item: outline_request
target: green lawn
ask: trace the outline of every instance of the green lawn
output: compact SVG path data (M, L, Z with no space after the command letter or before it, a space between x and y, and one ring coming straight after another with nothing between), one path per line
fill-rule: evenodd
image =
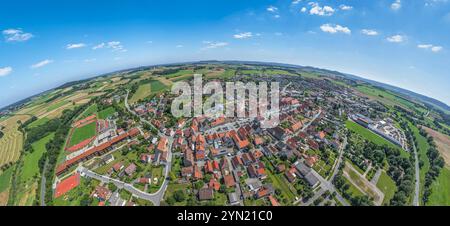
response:
M346 182L349 186L348 193L353 197L358 197L365 196L365 194L363 193L351 183L348 179L344 177L344 178Z
M450 206L450 169L444 167L436 181L433 182L432 187L432 193L427 204L427 205L434 206Z
M93 122L89 124L80 128L75 128L72 135L69 146L70 147L79 143L96 135L96 122Z
M98 109L98 108L97 104L93 104L91 105L77 118L81 119L85 118L94 114L97 113Z
M397 189L397 187L394 181L383 171L378 181L377 186L384 194L385 196L383 202L383 204L388 204L394 195Z
M98 117L101 119L105 119L112 115L116 112L114 108L113 107L109 107L103 110L98 113Z
M10 168L0 174L0 192L2 192L9 188L13 171L13 167L10 167Z
M20 175L21 181L25 182L34 177L32 176L34 176L39 173L39 168L38 163L40 159L46 150L46 144L54 137L54 133L52 133L47 136L32 144L33 152L29 153L24 156L23 164L23 168L21 170Z
M268 178L275 188L277 188L281 190L281 195L285 198L289 200L289 202L288 203L284 203L284 205L288 205L292 203L295 199L295 195L290 189L288 183L284 178L283 174L278 175L274 174L274 170L271 166L270 163L266 163L267 168L266 171ZM280 199L280 202L282 202L282 199Z
M346 126L347 128L359 134L365 138L366 139L378 145L387 145L391 147L396 149L400 149L400 148L382 137L374 133L368 129L352 121L348 120L347 119ZM404 155L409 158L409 153L405 152L406 151L401 151L402 155Z
M182 190L185 194L187 198L190 194L187 193L190 192L191 188L191 184L187 183L177 184L179 183L170 183L167 188L164 198L165 199L166 199L174 194L173 193L179 190ZM186 200L182 202L177 202L173 205L176 206L186 206Z

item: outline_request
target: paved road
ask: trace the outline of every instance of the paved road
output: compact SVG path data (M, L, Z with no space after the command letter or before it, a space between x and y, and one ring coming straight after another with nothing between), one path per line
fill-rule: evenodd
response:
M85 168L81 166L79 166L77 170L79 172L84 176L86 176L100 181L106 184L112 183L120 189L124 189L126 190L135 196L142 199L152 202L154 206L159 206L162 199L164 195L164 192L161 192L165 186L166 188L168 184L168 180L165 180L159 191L156 192L151 194L149 193L144 192L136 188L131 184L115 179L111 178L107 176L98 174Z
M47 159L44 165L41 177L40 195L40 206L46 206L45 201L46 185L46 179L45 174L44 176L47 166L48 161Z
M415 188L413 202L413 206L420 206L419 196L420 194L420 169L418 156L417 149L414 142L412 142L413 149L414 153L415 163Z

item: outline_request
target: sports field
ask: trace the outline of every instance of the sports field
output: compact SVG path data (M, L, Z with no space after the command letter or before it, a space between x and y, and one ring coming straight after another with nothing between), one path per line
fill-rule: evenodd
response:
M95 121L91 123L79 128L74 128L74 130L73 132L70 140L69 147L73 146L96 135L96 123Z

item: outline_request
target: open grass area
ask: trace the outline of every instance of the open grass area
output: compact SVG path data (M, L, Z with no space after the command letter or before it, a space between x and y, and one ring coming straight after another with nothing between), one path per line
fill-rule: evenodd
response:
M366 139L378 145L386 145L391 147L392 148L397 149L401 149L401 148L392 143L380 136L374 133L368 129L350 120L346 120L346 127L362 136ZM409 157L409 153L405 151L401 151L404 156Z
M450 206L450 169L445 167L444 167L436 181L433 182L432 187L432 193L427 204L427 205L434 206Z
M113 107L109 107L103 110L98 113L98 117L101 119L105 119L109 117L115 113L116 112L114 108Z
M13 171L13 167L11 167L5 171L1 172L0 175L0 193L3 192L9 188Z
M188 196L192 191L191 184L187 183L180 183L182 184L176 183L170 183L167 188L164 198L165 200L169 197L173 196L174 192L182 190L185 194L187 198ZM186 206L186 200L182 201L184 202L175 202L174 206Z
M41 118L33 122L28 125L28 128L33 128L44 124L48 122L50 119L46 117L42 117L44 118Z
M384 194L385 196L383 202L383 204L388 204L389 202L392 198L397 190L397 187L394 181L383 171L378 181L377 186Z
M415 103L393 93L389 91L380 89L375 87L364 85L360 85L356 87L356 90L381 102L391 107L397 105L407 109L414 110L412 111L427 112L425 111L427 110L422 107L418 106L417 107Z
M40 159L46 150L46 144L54 137L54 133L52 133L36 142L32 144L33 152L28 154L24 156L23 161L23 166L20 173L20 179L25 182L33 178L33 176L37 175L39 172L39 168L38 163Z
M194 71L190 69L186 69L188 70L179 70L178 72L164 76L169 79L176 78L181 76L190 75L194 74Z
M154 80L150 83L151 87L151 92L152 94L157 93L163 91L167 88L167 86L161 82L157 80Z
M275 174L273 173L274 171L273 167L269 164L264 164L268 167L267 168L266 172L268 177L269 182L271 182L275 189L280 189L282 199L278 199L285 205L291 205L294 201L296 196L291 190L288 183L282 174ZM287 202L283 201L283 199L287 199Z
M139 86L139 87L135 93L130 100L130 104L133 104L151 95L151 85L150 83L146 83Z
M70 147L79 143L96 135L96 122L93 122L80 128L75 128L72 135L69 146Z
M346 178L344 177L346 184L350 185L349 186L348 193L353 197L361 197L366 195L363 193L356 187Z
M98 108L97 104L93 104L89 106L78 118L78 119L82 119L90 116L97 113L98 109Z
M49 106L47 109L47 112L49 112L57 109L69 103L69 101L65 100L63 101L59 101L59 102Z

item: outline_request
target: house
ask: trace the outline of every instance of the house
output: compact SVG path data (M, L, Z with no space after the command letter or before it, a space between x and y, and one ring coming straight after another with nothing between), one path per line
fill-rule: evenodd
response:
M194 175L194 179L199 180L203 178L203 175L199 167L197 166L199 165L194 165L193 170L194 170L194 174L192 175Z
M239 204L239 200L238 196L236 192L232 192L234 193L229 193L228 196L228 198L230 205L237 205Z
M258 163L253 164L249 166L248 167L247 169L250 177L254 178L265 179L267 176L265 171L264 164L262 162L258 162Z
M219 191L220 187L220 183L216 180L217 179L211 178L209 183L208 186L209 188L213 188L215 191Z
M142 163L149 163L153 160L151 160L152 158L150 154L141 154L140 159Z
M157 150L161 152L166 152L168 147L168 139L165 137L161 137L161 138L157 146Z
M128 176L132 176L132 175L136 170L137 167L136 166L134 163L130 164L125 170L125 172Z
M94 191L92 195L91 196L96 198L100 200L98 201L104 201L108 200L111 196L112 193L111 192L109 189L103 186L97 186Z
M245 182L249 188L250 191L255 192L259 190L262 186L262 182L258 179L253 178L249 178L245 180Z
M194 163L194 156L192 150L189 148L187 148L184 153L184 157L183 162L184 166L188 167L193 165Z
M274 190L272 186L268 184L266 185L265 185L258 190L255 195L255 198L258 199L266 197L274 193Z
M281 173L285 171L286 169L285 165L283 164L279 164L277 167L278 174L279 173Z
M104 165L111 163L113 160L114 162L114 156L111 154L109 154L103 157L102 158L103 164L106 164Z
M200 201L209 200L215 199L214 198L214 190L211 188L204 188L200 189L198 193L198 197Z
M236 185L233 175L229 174L230 175L226 175L222 178L224 178L224 182L227 188L234 187Z
M182 177L188 178L192 177L194 172L194 168L191 166L189 167L184 167L181 169L181 173Z
M238 168L243 166L243 163L241 157L236 155L237 156L234 156L231 160L232 164L234 168Z
M278 127L273 128L269 129L268 130L269 133L274 137L279 140L284 140L286 133L285 135L285 130L278 126Z
M269 195L269 198L268 196L270 202L272 206L280 206L280 204L276 198L271 195Z
M124 167L123 163L121 162L116 163L113 167L113 170L117 173L121 171Z

